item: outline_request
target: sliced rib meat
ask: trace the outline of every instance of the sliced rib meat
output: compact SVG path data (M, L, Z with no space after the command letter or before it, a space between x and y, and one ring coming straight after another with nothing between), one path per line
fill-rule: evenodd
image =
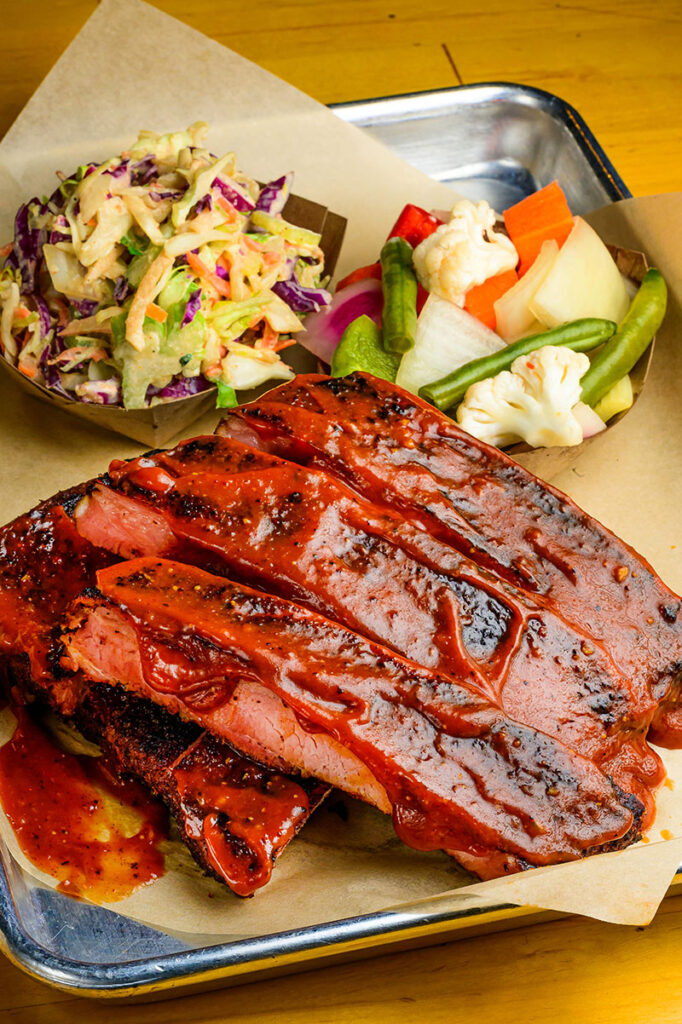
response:
M97 573L100 595L81 598L63 638L69 663L95 680L124 682L166 706L182 706L190 718L218 735L222 713L240 679L254 680L281 698L310 731L329 736L356 756L387 792L399 836L418 849L441 849L496 861L500 852L525 864L546 864L579 857L590 850L626 836L634 823L626 798L592 763L549 737L512 721L475 691L406 660L307 609L177 562L147 558L112 566Z
M589 632L594 642L607 647L623 679L639 701L658 705L650 734L662 745L682 745L682 709L677 710L682 682L682 604L637 553L554 488L541 482L503 453L475 439L429 405L392 384L359 373L339 379L302 375L237 411L223 426L285 457L331 471L374 502L390 506L500 577L551 602L572 625Z
M59 647L54 640L65 608L78 593L95 582L96 570L114 561L110 553L79 536L68 513L81 501L91 485L83 485L55 498L0 530L0 651L6 680L27 698L42 700L102 747L110 761L145 784L167 804L178 825L181 837L201 866L241 895L248 895L267 882L276 859L330 789L315 780L295 780L256 764L193 725L121 690L94 684L58 668Z
M389 510L375 507L323 472L302 467L252 449L231 438L205 437L182 443L171 450L112 465L108 479L93 489L73 513L79 530L88 540L124 555L169 555L303 604L426 667L436 669L500 702L502 692L506 709L513 718L548 733L594 761L625 790L636 795L646 808L645 826L654 814L653 790L664 778L663 764L642 735L657 708L623 685L609 655L588 634L566 624L550 602L519 590ZM277 753L269 743L267 762L277 764ZM262 758L255 748L247 753Z

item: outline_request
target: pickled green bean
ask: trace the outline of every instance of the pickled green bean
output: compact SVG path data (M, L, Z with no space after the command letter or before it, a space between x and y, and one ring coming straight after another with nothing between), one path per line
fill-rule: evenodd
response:
M617 325L612 321L594 318L584 318L522 339L490 355L468 362L443 378L422 387L419 392L420 396L444 411L460 403L471 385L509 369L516 358L529 354L546 345L567 347L575 351L588 351L601 345L614 335Z
M581 397L583 402L593 407L618 381L631 371L650 344L664 317L667 304L667 287L664 279L658 270L652 268L647 271L624 319L613 336L595 357L581 381L582 389Z
M383 345L387 352L404 353L413 347L417 320L416 304L417 300L417 281L412 264L413 249L403 238L393 237L384 244L380 256L384 304L382 318Z

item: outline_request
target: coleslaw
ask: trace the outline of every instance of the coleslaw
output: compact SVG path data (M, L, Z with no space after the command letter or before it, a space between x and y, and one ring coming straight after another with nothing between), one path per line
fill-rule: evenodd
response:
M291 173L262 186L237 169L234 152L217 158L204 147L208 126L200 121L186 130L161 135L143 130L130 149L98 165L85 164L63 181L50 197L29 200L16 214L13 242L0 251L0 345L3 356L28 377L68 399L134 409L193 395L217 385L218 405L236 404L235 392L294 375L279 353L295 343L295 333L303 329L302 315L325 308L332 296L321 286L325 266L319 235L282 219L282 212L291 188Z

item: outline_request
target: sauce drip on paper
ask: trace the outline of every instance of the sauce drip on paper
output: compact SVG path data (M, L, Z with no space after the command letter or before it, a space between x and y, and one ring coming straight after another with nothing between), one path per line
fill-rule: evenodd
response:
M167 817L163 807L147 795L141 786L131 782L122 783L110 776L101 758L73 754L61 749L55 740L33 720L24 708L11 708L18 722L13 736L0 750L0 801L24 854L39 869L57 879L59 891L98 902L114 902L122 899L164 874L164 860L158 844L167 837Z

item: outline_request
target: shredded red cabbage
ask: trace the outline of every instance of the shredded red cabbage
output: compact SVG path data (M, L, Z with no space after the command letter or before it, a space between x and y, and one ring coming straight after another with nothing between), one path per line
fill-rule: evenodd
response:
M157 191L153 190L148 193L150 198L155 201L160 201L166 199L178 199L182 194L182 190L169 190Z
M98 306L98 302L95 300L90 300L84 299L80 300L74 299L69 299L70 305L76 309L83 318L93 315Z
M133 183L139 185L147 184L150 180L156 176L157 172L157 167L155 162L150 155L134 163L131 167L132 177Z
M192 322L200 308L202 295L201 289L196 289L190 296L187 302L181 325L183 327Z
M34 294L32 297L37 306L37 310L39 315L40 333L41 338L46 338L51 329L51 318L48 306L44 299L39 294Z
M222 194L234 207L238 212L245 213L249 213L253 211L255 207L255 203L217 176L213 181L211 187L217 188Z
M318 312L321 308L329 305L332 300L331 294L323 288L304 288L293 275L289 280L276 282L272 287L272 291L276 293L293 311L299 313Z
M70 400L74 400L74 396L65 390L62 384L60 374L56 367L49 362L52 355L52 347L49 343L42 351L39 361L39 365L43 375L46 387L53 391L62 397Z
M165 400L175 400L188 397L205 391L214 386L202 376L198 375L190 377L179 376L162 388L155 388L151 384L147 390L146 397L147 404L154 397Z
M206 194L200 199L198 201L195 206L195 211L197 214L202 212L207 209L211 210L213 206L212 201L210 194Z
M274 215L282 212L290 193L294 177L293 172L289 173L264 185L260 192L255 209Z
M129 294L130 290L130 284L125 276L121 275L116 279L113 292L113 298L116 303L121 304Z
M40 212L44 212L46 208L35 198L20 207L15 217L13 251L17 267L21 273L22 283L21 292L25 294L35 291L37 265L42 256L42 248L46 240L47 234L44 229L32 229L29 225L29 207L37 206Z
M122 176L128 172L130 162L129 159L125 159L114 168L106 169L103 174L117 178Z

